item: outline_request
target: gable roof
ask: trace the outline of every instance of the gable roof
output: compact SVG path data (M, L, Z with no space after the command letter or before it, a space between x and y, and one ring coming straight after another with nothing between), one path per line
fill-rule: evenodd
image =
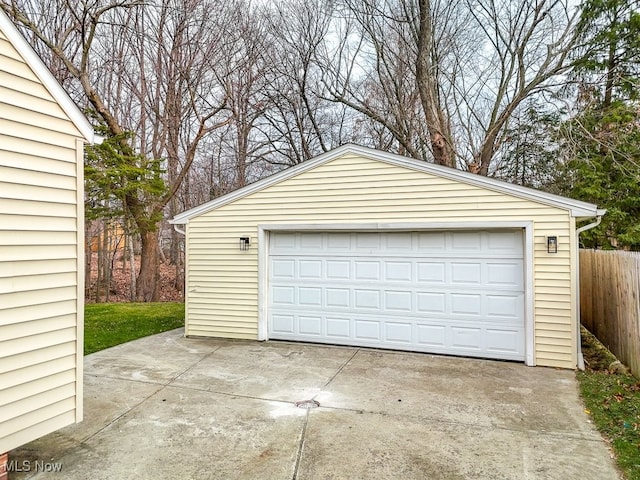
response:
M203 214L251 194L259 191L348 154L356 155L394 165L494 191L519 198L567 210L576 218L589 218L604 215L605 210L599 210L596 205L544 192L530 188L512 184L499 180L394 154L353 144L345 144L295 166L287 169L186 211L179 214L170 220L170 224L186 224L190 219Z
M95 133L93 127L82 112L70 97L16 27L12 21L2 9L0 9L0 29L9 41L60 106L88 143L94 144L101 143L102 137Z

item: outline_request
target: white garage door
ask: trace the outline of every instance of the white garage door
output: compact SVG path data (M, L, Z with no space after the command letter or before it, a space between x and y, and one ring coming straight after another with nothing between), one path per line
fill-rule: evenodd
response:
M293 340L374 347L514 360L524 360L525 330L524 326L523 243L521 230L488 230L482 231L346 233L338 232L271 233L269 246L268 332L271 339Z

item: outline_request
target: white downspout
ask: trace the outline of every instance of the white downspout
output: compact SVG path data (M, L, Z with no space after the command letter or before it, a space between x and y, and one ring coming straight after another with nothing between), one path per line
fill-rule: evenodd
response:
M184 236L186 236L186 234L185 230L179 228L178 224L173 224L174 230Z
M576 290L577 294L576 309L577 320L576 324L577 332L577 350L578 370L585 370L584 359L581 346L581 336L580 293L580 275L578 269L578 274L576 277ZM582 227L576 229L576 243L577 241L576 249L578 264L579 266L580 234L581 233L596 227L601 223L602 217L606 212L606 210L597 210L597 214L596 221Z
M185 326L184 337L187 337L187 322L186 311L187 313L186 304L186 281L185 282L184 289L183 294L184 292L185 306ZM180 234L186 237L186 232L177 225L179 224L173 224L174 230ZM184 276L186 280L186 262L185 263L185 269ZM185 248L185 256L186 254L186 246Z

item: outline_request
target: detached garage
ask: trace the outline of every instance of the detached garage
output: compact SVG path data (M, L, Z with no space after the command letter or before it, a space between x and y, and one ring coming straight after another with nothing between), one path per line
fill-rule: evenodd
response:
M186 335L266 340L289 340L360 346L521 361L527 364L575 368L579 360L577 289L577 222L604 214L594 205L533 190L484 177L354 145L346 145L176 216L171 222L186 235Z

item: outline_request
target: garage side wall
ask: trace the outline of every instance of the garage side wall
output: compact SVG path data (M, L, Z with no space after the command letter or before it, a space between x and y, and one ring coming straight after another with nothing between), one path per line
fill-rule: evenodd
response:
M83 232L82 157L81 134L4 35L0 32L0 451L7 451L81 419L82 304L82 273L79 268L83 261L81 236Z
M571 243L574 237L570 217L567 211L402 167L362 157L344 156L191 219L187 227L187 306L186 335L257 339L258 332L258 226L266 224L298 224L433 222L533 222L534 240L533 272L535 332L535 358L538 365L574 368L576 364L571 259ZM558 254L547 254L546 239L548 235L558 236ZM241 236L250 236L252 244L248 251L240 251L238 243Z

